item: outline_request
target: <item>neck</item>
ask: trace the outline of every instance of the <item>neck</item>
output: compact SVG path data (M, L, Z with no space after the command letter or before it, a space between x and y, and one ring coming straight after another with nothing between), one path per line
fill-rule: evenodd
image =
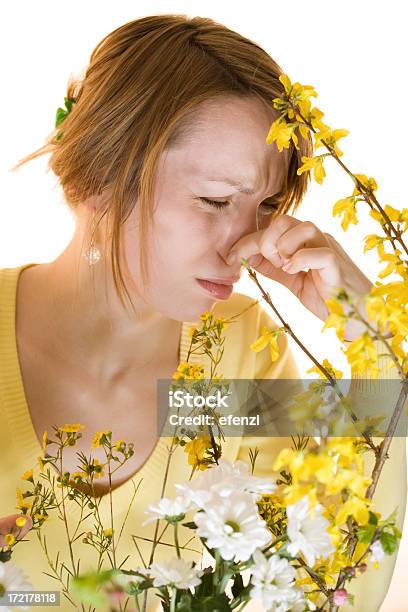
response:
M117 295L112 276L103 258L92 267L81 255L74 239L59 257L50 263L28 268L25 283L20 283L25 291L23 302L34 306L32 315L36 328L47 334L47 351L60 357L69 363L73 362L97 379L116 379L134 371L151 367L166 360L178 362L179 341L182 324L161 314L150 307L140 296L131 294L135 312L127 311L121 303Z

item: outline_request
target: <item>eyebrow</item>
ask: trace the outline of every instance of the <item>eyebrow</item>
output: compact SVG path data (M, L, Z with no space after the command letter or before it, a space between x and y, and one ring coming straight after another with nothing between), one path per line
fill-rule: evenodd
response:
M210 182L223 182L227 184L236 188L239 192L251 195L255 194L255 192L252 188L245 186L239 181L234 180L228 177L221 177L217 178L207 178L206 180Z

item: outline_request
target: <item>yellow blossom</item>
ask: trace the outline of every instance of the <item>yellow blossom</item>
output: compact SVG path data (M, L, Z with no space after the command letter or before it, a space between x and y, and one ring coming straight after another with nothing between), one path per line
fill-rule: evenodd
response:
M105 430L103 431L99 431L95 433L91 447L91 449L97 448L101 446L101 442L102 436L112 433L110 430Z
M341 224L342 229L346 231L350 223L357 224L358 220L356 214L356 201L354 196L350 196L339 200L334 204L332 212L333 216L341 215L343 213L343 218Z
M30 481L33 482L33 469L31 469L27 471L20 477L24 480Z
M112 538L113 533L112 528L107 528L103 530L104 535L108 538Z
M197 380L204 379L204 366L200 364L190 364L187 362L181 361L178 366L171 379L177 380L192 379Z
M31 509L32 505L32 502L27 501L23 496L21 489L17 487L16 489L17 503L17 507L22 510L27 509Z
M210 436L198 434L194 439L187 443L184 447L184 451L188 453L188 463L196 468L203 470L207 468L206 464L202 461L204 457L205 453L212 445Z
M43 471L46 464L46 463L43 459L43 457L39 456L37 459L41 472Z
M339 369L334 368L327 358L324 358L322 363L323 367L331 373L334 378L338 379L342 378L342 371L338 370ZM313 366L305 372L310 373L316 372L321 378L325 379L326 377L321 370L317 366Z
M113 448L118 451L125 443L126 442L122 439L118 439L113 445Z
M367 371L372 373L374 378L378 378L379 374L379 369L377 365L377 353L373 343L373 341L367 331L360 337L349 343L347 349L343 350L350 364L352 373L364 373Z
M379 245L382 245L385 239L384 237L379 236L375 234L370 234L365 237L364 253L370 250Z
M203 321L206 321L211 319L212 317L212 313L209 311L205 311L200 315L200 319Z
M315 147L317 148L324 145L323 140L329 147L333 148L335 152L339 157L343 155L342 151L338 148L337 143L339 139L344 137L349 134L349 131L345 129L339 129L331 130L330 128L326 128L314 134L315 140Z
M357 497L352 497L345 502L340 508L335 520L336 525L340 525L346 522L347 519L350 515L354 518L358 525L362 526L367 524L369 520L369 510L370 502L367 500L365 501Z
M8 546L12 546L14 545L16 541L15 536L11 533L9 533L4 535L4 539L6 543Z
M367 190L374 193L378 188L377 184L374 178L370 177L370 178L363 174L355 174L354 176L356 177L363 186ZM361 189L357 186L354 190L353 192L353 196L358 195L362 193Z
M382 261L386 261L390 262L387 265L378 275L379 278L383 278L394 272L401 273L401 276L405 277L405 269L406 263L400 259L401 250L396 249L393 254L384 254L382 257Z
M344 342L344 334L347 318L344 312L343 306L337 299L333 298L329 298L324 301L327 307L330 314L328 316L322 329L323 330L330 327L334 327L337 335L340 340Z
M289 148L290 143L292 138L296 147L297 143L297 138L294 132L294 124L289 124L281 118L276 119L270 127L266 140L266 144L270 144L275 141L279 151L282 152L283 148Z
M80 430L85 428L85 426L81 424L77 423L75 424L66 424L61 427L58 427L58 430L62 432L71 433L75 433L80 431Z
M300 175L304 172L313 169L314 180L315 179L317 183L322 184L323 180L326 175L323 165L323 160L322 156L310 158L306 156L302 156L301 161L302 159L303 164L297 171L297 175Z
M271 361L273 362L277 360L279 356L279 352L278 337L282 330L281 329L275 330L270 330L264 325L261 330L261 336L254 342L250 345L250 349L255 352L259 352L265 348L269 345L270 349Z
M15 521L16 526L20 527L20 528L24 526L26 524L27 520L26 516L19 516Z
M99 460L97 458L93 458L93 461L91 465L92 465L94 469L92 470L94 478L100 478L104 476L104 464L101 464Z

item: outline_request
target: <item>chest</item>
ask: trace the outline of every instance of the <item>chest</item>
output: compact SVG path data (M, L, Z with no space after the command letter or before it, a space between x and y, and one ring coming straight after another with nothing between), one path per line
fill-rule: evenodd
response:
M113 489L134 476L150 456L159 440L157 428L157 378L170 378L177 367L178 350L162 359L153 366L123 373L104 383L90 380L82 370L64 368L57 359L53 360L19 338L19 359L25 395L36 436L41 444L44 430L50 439L55 439L54 426L77 423L83 424L82 435L74 447L66 446L63 452L63 470L72 473L81 469L78 454L83 453L88 457L92 456L102 464L106 464L107 459L103 448L91 448L95 433L104 430L112 431L112 441L123 440L127 443L133 442L134 455L118 468L118 463L111 463L111 485ZM109 474L107 464L104 471L93 483L96 496L107 494L109 488ZM49 445L46 451L55 456L57 445Z

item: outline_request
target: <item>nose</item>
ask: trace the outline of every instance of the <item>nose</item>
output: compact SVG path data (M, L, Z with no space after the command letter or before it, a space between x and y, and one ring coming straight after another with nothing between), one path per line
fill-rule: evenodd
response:
M227 258L236 243L243 237L256 232L260 230L259 229L257 210L252 207L248 207L248 210L243 213L241 212L238 218L234 217L229 220L229 227L224 235L224 239L218 250L220 254L227 264L231 266L231 273L240 275L237 267L238 265L240 271L240 263L235 261L228 264Z

